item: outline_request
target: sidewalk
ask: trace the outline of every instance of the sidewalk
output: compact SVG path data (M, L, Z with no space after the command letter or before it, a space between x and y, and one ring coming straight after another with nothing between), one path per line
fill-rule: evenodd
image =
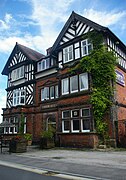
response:
M7 152L0 154L0 163L4 162L13 164L12 163L20 165L24 165L25 167L29 167L35 169L49 171L61 174L67 174L71 175L85 178L90 179L112 179L125 180L126 178L126 151L118 151L120 152L112 151L106 151L106 152L86 150L85 151L77 150L52 149L48 150L41 150L37 148L34 146L30 147L28 147L28 151L25 153L20 153L16 154L12 153L10 156Z

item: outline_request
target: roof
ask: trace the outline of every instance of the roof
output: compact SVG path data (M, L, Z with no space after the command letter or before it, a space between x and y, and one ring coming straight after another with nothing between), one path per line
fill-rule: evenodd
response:
M16 52L21 51L29 60L36 61L46 56L44 56L44 55L34 50L23 45L19 44L16 42L16 44L13 50L12 51L12 52L9 57L6 64L5 65L5 66L2 72L2 75L8 75L8 67L13 57Z

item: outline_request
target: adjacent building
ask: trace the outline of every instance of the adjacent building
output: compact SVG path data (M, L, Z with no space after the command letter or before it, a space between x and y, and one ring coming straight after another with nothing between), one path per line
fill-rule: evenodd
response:
M25 133L32 133L34 143L40 140L41 133L43 130L47 130L50 125L55 129L55 139L56 145L61 146L84 147L93 147L97 146L98 140L97 134L94 130L95 124L93 118L93 114L92 105L90 104L91 84L90 75L86 72L71 75L69 69L79 62L83 57L88 55L93 46L85 36L87 33L95 30L103 35L104 39L104 45L107 47L108 51L114 51L118 60L118 64L115 70L117 75L117 79L115 97L115 102L110 110L109 129L109 135L115 145L118 143L123 146L126 146L126 67L126 47L116 35L107 28L93 22L73 12L72 13L61 31L55 42L51 48L47 49L47 54L45 55L17 43L14 48L1 74L8 76L7 90L7 100L6 107L3 111L3 122L8 122L13 124L13 127L5 127L3 133L7 135L18 134L21 115L23 113L25 117Z

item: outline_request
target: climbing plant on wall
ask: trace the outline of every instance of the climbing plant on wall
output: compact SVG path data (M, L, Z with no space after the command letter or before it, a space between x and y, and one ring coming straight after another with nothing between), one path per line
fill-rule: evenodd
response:
M94 32L88 33L87 37L91 42L93 45L93 49L88 56L83 57L81 61L73 68L72 67L71 73L73 73L77 71L87 72L90 74L92 83L91 88L91 101L90 99L93 109L93 113L96 131L97 131L102 139L105 140L108 135L107 132L108 132L108 128L107 119L104 118L107 117L108 110L109 111L112 104L114 89L114 85L116 77L115 74L116 57L112 51L110 52L107 51L107 47L104 44L103 36L102 34L95 31Z

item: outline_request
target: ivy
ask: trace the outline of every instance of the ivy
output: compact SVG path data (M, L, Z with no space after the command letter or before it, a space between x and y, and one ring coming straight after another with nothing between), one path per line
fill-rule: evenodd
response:
M91 76L92 85L91 88L92 93L91 94L91 99L90 101L92 105L93 109L93 113L96 131L104 141L108 135L107 131L108 127L107 120L109 119L104 119L106 118L112 104L113 95L114 89L113 85L115 82L116 77L115 72L116 58L113 52L108 52L107 49L103 43L103 36L101 33L97 34L99 33L95 31L90 33L87 36L92 43L93 45L93 49L88 56L82 58L78 64L73 68L72 67L71 73L74 73L78 71L84 72L88 72Z

